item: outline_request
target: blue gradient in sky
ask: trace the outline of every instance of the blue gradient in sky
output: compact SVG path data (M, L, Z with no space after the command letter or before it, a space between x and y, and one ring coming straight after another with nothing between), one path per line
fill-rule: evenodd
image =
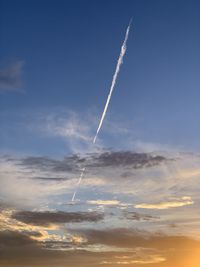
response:
M200 77L199 73L200 65L200 1L157 0L123 1L110 0L86 1L10 1L0 0L0 64L2 68L18 60L24 61L23 86L24 93L14 92L0 92L0 100L1 146L4 150L31 151L35 153L56 153L64 149L61 139L47 139L22 129L28 119L32 119L39 112L49 113L56 108L63 108L75 111L79 114L95 107L97 114L101 114L109 88L123 38L130 18L134 16L134 24L129 36L127 52L111 102L108 117L125 121L130 125L136 139L146 142L166 144L190 150L200 150L199 140L200 130L199 118L200 114Z

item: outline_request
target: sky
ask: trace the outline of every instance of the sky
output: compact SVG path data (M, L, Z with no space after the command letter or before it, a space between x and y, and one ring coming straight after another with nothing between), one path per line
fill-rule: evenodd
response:
M200 200L199 196L200 160L200 146L199 142L200 128L198 121L200 114L199 98L200 36L200 3L196 0L139 0L74 0L26 1L0 0L0 220L0 267L34 266L61 267L133 266L162 267L200 267ZM132 19L125 53L107 112L95 144L93 142L110 88L120 51L130 19ZM83 169L85 169L82 181L78 187L77 183ZM74 191L77 191L75 201L71 201Z

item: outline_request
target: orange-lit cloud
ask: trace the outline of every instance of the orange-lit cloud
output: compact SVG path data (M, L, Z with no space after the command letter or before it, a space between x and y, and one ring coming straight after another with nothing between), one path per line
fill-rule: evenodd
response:
M134 206L135 208L148 209L164 209L175 208L190 205L191 205L195 202L190 198L192 197L183 197L175 200L163 202L155 203L144 203L138 204Z
M120 265L124 265L141 264L147 264L160 263L166 261L166 258L162 256L158 255L153 255L149 256L145 259L130 259L131 257L124 256L120 257L115 257L119 259L120 260L110 261L103 261L99 264L105 265L110 264L115 265L113 264Z
M121 203L117 200L90 200L86 202L89 204L95 205L112 206L118 205Z

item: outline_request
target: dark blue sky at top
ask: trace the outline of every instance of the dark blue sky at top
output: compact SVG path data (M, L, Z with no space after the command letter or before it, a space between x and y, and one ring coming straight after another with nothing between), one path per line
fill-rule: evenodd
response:
M192 0L188 1L168 0L135 0L61 1L22 1L0 0L0 67L4 67L15 61L20 60L24 61L23 74L23 87L24 93L14 92L0 92L0 110L2 114L9 114L1 117L1 124L7 129L12 129L12 135L4 133L4 148L10 144L14 144L15 139L13 136L18 130L14 128L17 112L24 114L44 109L50 110L60 106L80 113L94 107L101 113L109 88L127 25L131 17L135 17L128 42L128 48L111 103L108 116L126 120L138 134L137 138L145 141L163 143L182 146L189 149L200 148L198 141L200 133L199 117L200 113L200 77L199 73L200 61L200 2ZM37 138L24 136L28 143L36 147Z

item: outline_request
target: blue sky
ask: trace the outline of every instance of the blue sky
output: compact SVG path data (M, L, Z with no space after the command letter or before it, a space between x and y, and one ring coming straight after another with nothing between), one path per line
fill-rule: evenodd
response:
M0 0L0 256L0 267L29 266L65 267L130 266L139 267L145 265L149 267L200 267L200 241L200 193L200 156L200 126L199 122L200 112L199 68L200 64L200 1L164 0L72 0L28 1ZM96 143L92 144L110 87L128 24L132 17L133 21L129 34L126 53L123 60L108 110ZM83 168L85 168L83 179L78 183ZM74 202L72 195L77 192Z
M29 114L32 121L37 116L37 112L51 113L55 109L64 109L76 112L80 115L91 109L98 117L102 111L109 88L120 48L129 19L134 16L134 21L128 42L128 48L111 103L107 119L126 122L132 133L133 139L153 143L166 144L188 150L199 150L198 138L200 133L198 118L200 114L199 99L199 87L200 81L198 73L200 62L199 46L200 42L199 25L200 21L199 16L200 6L198 1L128 1L60 1L56 5L54 1L43 2L35 1L1 1L1 42L0 47L1 69L7 68L13 64L21 63L19 78L22 83L18 86L22 93L15 89L7 91L2 85L0 99L2 133L5 132L6 137L3 141L3 149L14 149L15 137L19 131L15 124L23 124L21 114ZM49 142L39 141L41 137L35 133L31 134L21 127L20 137L27 141L20 149L42 153L48 152ZM51 151L55 149L56 141L60 145L60 140L51 140ZM106 134L101 133L101 138L106 139ZM42 143L37 148L37 142Z

